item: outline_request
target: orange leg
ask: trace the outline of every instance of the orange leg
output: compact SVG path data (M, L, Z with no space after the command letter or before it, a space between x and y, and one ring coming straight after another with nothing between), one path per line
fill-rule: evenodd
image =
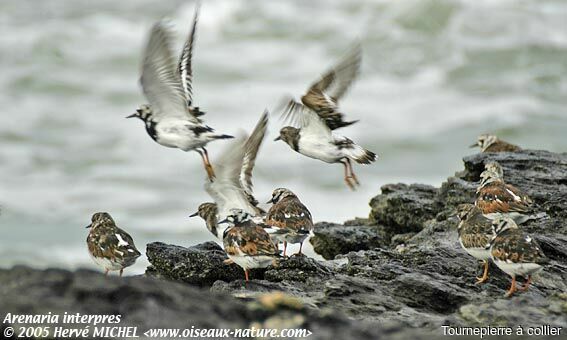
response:
M512 296L517 289L516 286L516 280L515 276L513 276L510 288L505 295L505 297L508 297Z
M524 284L519 290L523 291L527 291L531 282L531 275L528 275L527 281Z
M477 277L476 285L477 284L481 284L487 281L488 277L488 273L489 265L488 261L485 260L484 263L484 267L483 276L481 277Z
M123 271L124 269L123 268L121 269L120 270L119 276L122 277Z
M212 178L215 178L215 175L213 167L209 159L208 151L204 148L203 149L204 153L206 161L207 161L208 167L209 167Z
M208 154L204 148L203 147L203 151L197 150L203 161L203 163L209 179L212 182L214 180L215 176L212 166L209 161Z
M347 162L349 167L351 176L349 177L353 179L356 185L360 185L360 184L355 174L354 173L352 166L351 160L348 158L347 157Z
M351 183L350 179L352 178L350 175L347 163L343 161L341 162L344 166L345 173L344 178L344 180L347 185L350 189L354 191L355 189L354 185Z
M245 269L245 279L247 283L249 280L249 270L247 269Z

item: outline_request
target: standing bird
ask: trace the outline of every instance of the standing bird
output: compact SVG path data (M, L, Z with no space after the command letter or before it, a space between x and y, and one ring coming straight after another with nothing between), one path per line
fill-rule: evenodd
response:
M309 235L313 228L313 223L311 213L307 208L292 191L284 188L278 188L273 191L271 200L266 203L273 203L266 216L264 223L270 227L269 233L273 240L278 243L283 242L284 246L283 256L286 256L287 243L300 243L300 249L298 254L302 254L302 246L303 242Z
M214 178L214 172L205 146L213 140L233 138L229 135L216 133L214 129L204 124L200 118L204 113L197 107L193 106L192 93L192 68L191 61L198 15L198 9L195 14L191 32L182 52L180 60L177 66L171 50L171 34L164 23L158 22L153 27L143 55L142 73L140 81L144 93L150 104L141 105L138 110L127 118L140 118L145 124L147 132L153 140L164 146L189 151L193 150L199 153L202 159L210 181Z
M475 204L482 212L485 216L492 219L498 217L503 214L507 214L519 222L525 222L533 203L532 199L525 193L516 187L506 183L503 179L503 171L500 165L496 162L490 162L485 165L485 170L481 175L481 182L476 192L476 199Z
M482 277L477 277L477 284L485 283L488 278L488 274L490 254L490 241L492 237L492 221L484 216L478 208L472 204L462 204L457 207L457 215L460 220L458 227L459 242L464 250L470 255L479 260L483 261L484 268Z
M87 238L87 242L89 253L96 264L102 267L105 271L105 276L110 271L120 270L120 277L123 273L123 269L134 264L136 259L142 255L135 246L132 237L125 231L117 227L111 216L105 212L99 212L92 215L91 224L86 227L91 229Z
M502 217L493 221L493 236L490 249L492 260L500 269L512 277L511 285L505 296L509 297L517 290L516 283L516 275L528 278L524 285L520 290L524 291L528 289L533 274L541 270L543 265L547 264L549 260L543 253L540 247L532 237L521 231L513 220L507 217Z
M251 135L247 138L243 136L234 141L231 145L221 156L216 165L217 169L217 177L211 182L205 183L205 188L208 194L213 198L214 202L207 202L200 205L197 212L189 216L200 216L206 223L208 229L218 238L222 238L222 231L218 229L218 220L223 219L231 213L232 209L241 209L253 217L260 217L266 213L257 206L258 202L253 195L252 174L257 154L266 134L269 114L266 110L260 118Z
M478 139L476 143L470 146L472 148L476 147L480 147L481 152L517 152L523 150L519 146L500 140L497 136L489 134L483 134L478 137Z
M250 215L245 211L238 209L233 209L226 219L219 221L219 224L228 223L231 225L223 232L223 242L224 248L229 258L238 265L244 269L246 282L249 282L249 270L255 268L264 268L273 263L279 255L277 248L266 231L260 226L253 222Z

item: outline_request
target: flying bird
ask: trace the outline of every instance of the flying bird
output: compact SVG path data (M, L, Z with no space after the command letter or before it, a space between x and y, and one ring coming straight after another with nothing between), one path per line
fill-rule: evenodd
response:
M249 137L243 135L233 141L216 163L217 177L211 182L206 182L205 187L208 194L213 198L214 202L207 202L200 205L197 212L189 216L200 216L206 223L208 229L218 238L222 238L222 232L218 227L218 220L223 219L231 213L233 209L243 210L259 222L265 213L259 206L253 194L252 174L258 152L266 134L269 114L265 110Z
M357 43L339 62L321 76L316 82L311 85L306 94L301 97L301 104L292 98L288 98L284 111L284 115L290 115L297 111L302 111L302 106L306 106L318 114L328 127L333 130L356 123L358 121L344 121L344 115L339 108L339 100L343 97L359 74L361 62L361 45Z
M209 142L216 140L233 138L233 136L218 133L209 126L205 125L200 117L204 114L198 107L193 106L192 91L192 53L198 16L198 9L194 18L191 32L182 52L179 62L174 59L171 48L171 33L165 23L161 22L156 23L153 27L143 54L142 71L140 82L144 93L149 103L140 106L135 113L126 118L140 118L145 124L146 130L152 139L161 145L186 151L196 151L202 158L208 177L212 181L215 175L206 147Z

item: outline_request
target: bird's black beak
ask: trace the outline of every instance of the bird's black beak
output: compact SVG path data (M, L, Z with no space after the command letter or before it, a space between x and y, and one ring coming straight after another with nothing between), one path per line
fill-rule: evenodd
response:
M230 222L227 220L229 219L225 219L217 222L219 223L217 224L222 224Z
M190 217L194 217L198 215L198 212L196 212L190 215L188 216Z
M274 139L274 141L278 141L281 140L281 136L278 136L278 137Z
M478 141L477 143L470 145L469 148L474 148L478 146Z
M90 224L85 227L86 229L91 228L92 224Z
M267 204L273 203L273 197L268 201L265 203Z
M135 114L132 114L128 116L124 117L127 118L133 118L137 117L137 113L133 113Z

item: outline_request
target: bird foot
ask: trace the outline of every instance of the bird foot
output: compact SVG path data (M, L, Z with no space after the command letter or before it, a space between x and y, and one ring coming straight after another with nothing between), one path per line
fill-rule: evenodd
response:
M213 182L216 176L215 175L212 165L209 164L205 166L205 169L207 173L209 181L212 182Z
M356 182L351 181L352 177L350 176L346 177L345 178L345 182L349 188L353 191L357 190L356 189L356 185L355 187Z
M483 284L488 280L488 276L484 277L476 277L477 281L474 283L477 285Z

